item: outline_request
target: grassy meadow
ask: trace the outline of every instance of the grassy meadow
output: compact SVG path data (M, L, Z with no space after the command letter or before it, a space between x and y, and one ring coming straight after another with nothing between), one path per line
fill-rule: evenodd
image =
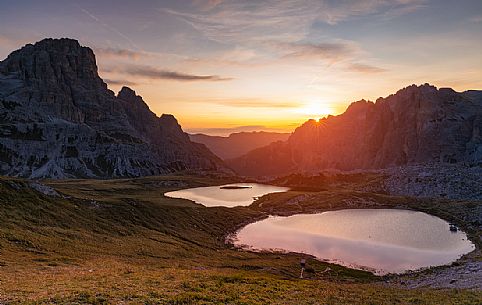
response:
M299 278L299 261L304 255L292 253L258 253L239 250L225 243L226 236L245 224L265 217L269 214L285 215L355 207L397 207L418 209L441 217L456 223L468 233L476 243L478 250L471 254L474 259L480 259L480 226L470 218L479 204L472 202L433 201L391 196L377 192L363 190L375 185L380 178L375 176L349 177L326 181L301 181L297 178L273 183L294 187L290 192L265 195L249 207L225 208L207 208L189 201L163 197L164 192L182 188L223 184L236 179L211 176L170 175L134 179L41 181L57 190L63 196L57 197L48 196L31 189L27 180L11 178L0 178L0 304L482 304L481 291L458 289L406 289L387 284L385 279L364 271L350 269L309 258L304 280Z

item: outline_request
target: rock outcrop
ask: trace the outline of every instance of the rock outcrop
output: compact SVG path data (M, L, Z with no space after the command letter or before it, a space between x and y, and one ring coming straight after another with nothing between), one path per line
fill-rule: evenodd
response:
M35 178L48 177L55 178L84 177L101 178L163 174L183 169L216 170L227 170L222 161L214 155L203 145L191 142L172 115L157 117L134 91L125 86L116 96L99 77L94 53L90 48L81 46L75 39L45 39L33 45L29 44L9 55L5 60L0 62L0 174Z
M363 100L351 104L343 114L324 118L318 121L310 120L298 127L286 142L276 143L255 150L239 158L228 160L227 163L240 174L256 176L265 175L279 175L297 172L314 172L325 169L351 170L356 169L376 169L413 164L436 163L461 163L469 165L482 165L482 91L468 91L460 93L448 88L437 89L433 86L426 84L421 86L412 85L384 98L379 98L375 103Z

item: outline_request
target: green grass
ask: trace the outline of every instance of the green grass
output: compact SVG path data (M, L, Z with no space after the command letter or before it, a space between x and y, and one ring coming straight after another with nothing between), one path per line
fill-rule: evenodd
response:
M65 198L49 197L29 189L27 180L0 177L0 303L91 304L308 304L480 304L482 297L479 291L422 289L412 290L389 287L369 273L309 259L306 279L298 279L300 254L256 253L237 250L224 244L225 236L245 224L264 217L269 213L286 214L358 206L400 206L411 205L410 200L381 194L364 193L353 190L348 186L360 183L351 181L343 187L330 188L330 183L321 190L299 190L265 196L251 207L225 208L206 208L185 200L165 198L162 193L178 188L230 183L235 179L218 179L214 177L165 176L135 179L44 181L59 191ZM472 211L471 203L420 202L417 207L442 216L459 218ZM289 199L297 196L305 196L303 201L289 205ZM322 273L329 266L331 271ZM481 234L474 229L473 234Z

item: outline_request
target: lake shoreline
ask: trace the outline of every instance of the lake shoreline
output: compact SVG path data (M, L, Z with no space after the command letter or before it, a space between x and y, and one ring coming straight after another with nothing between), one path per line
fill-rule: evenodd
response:
M464 231L453 232L449 231L449 223L437 217L421 212L402 209L345 209L341 210L311 214L298 214L290 216L272 216L267 219L250 224L237 231L236 235L231 239L234 243L242 248L258 251L277 249L281 251L311 254L319 259L354 269L370 271L379 276L390 274L402 274L412 271L421 270L434 265L438 266L450 264L464 255L473 251L476 247L467 237ZM417 239L412 237L417 234Z
M453 223L467 234L468 238L475 246L474 250L462 256L452 263L440 266L424 268L399 274L390 274L381 276L375 275L380 279L379 284L414 289L421 287L444 288L465 288L482 290L482 268L480 261L482 254L479 236L477 230L470 227L460 218L452 217L444 211L437 209L439 199L387 196L396 198L397 203L381 203L376 200L363 200L364 204L355 206L349 201L343 200L329 207L311 206L302 206L304 201L313 200L315 196L308 192L284 199L281 203L281 208L275 209L266 206L269 201L283 194L268 194L260 198L247 207L266 212L265 216L247 221L234 230L225 233L225 243L229 246L236 249L241 249L233 243L233 239L244 226L264 219L270 216L289 216L301 214L314 214L331 211L336 211L346 209L400 209L423 212L440 218L449 223ZM282 209L285 204L292 206L298 206L300 210ZM307 255L314 259L325 262L311 255ZM326 193L338 193L332 190ZM294 254L301 254L297 252L286 252ZM424 205L416 205L422 201ZM366 192L356 192L360 195ZM436 204L429 204L432 200ZM457 278L461 279L452 281Z

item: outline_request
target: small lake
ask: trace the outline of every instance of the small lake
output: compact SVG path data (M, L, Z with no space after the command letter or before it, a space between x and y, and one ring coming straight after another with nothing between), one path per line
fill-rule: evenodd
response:
M187 199L208 207L221 206L229 207L242 206L249 206L258 197L271 193L284 192L289 190L289 188L276 186L252 183L234 183L225 185L193 188L164 193L165 197Z
M368 270L380 275L391 273L402 273L409 270L415 270L426 267L443 265L451 263L463 255L472 251L476 248L467 238L466 234L459 230L453 233L449 229L449 223L437 217L420 212L394 209L349 209L315 214L303 214L286 217L270 217L264 220L247 225L238 232L235 238L235 245L247 247L253 250L277 250L310 254L320 259L354 268Z

